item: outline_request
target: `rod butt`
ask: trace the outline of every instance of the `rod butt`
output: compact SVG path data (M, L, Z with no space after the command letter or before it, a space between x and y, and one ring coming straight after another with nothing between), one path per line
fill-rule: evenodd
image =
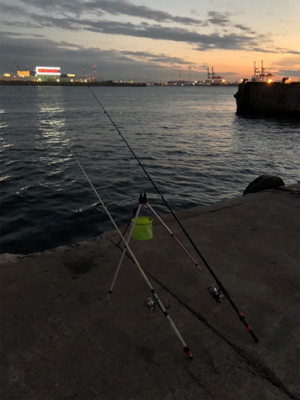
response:
M112 290L110 290L107 297L106 301L107 303L109 299L112 292Z
M192 353L189 347L187 346L186 345L183 349L183 350L186 354L189 359L192 359L193 357Z

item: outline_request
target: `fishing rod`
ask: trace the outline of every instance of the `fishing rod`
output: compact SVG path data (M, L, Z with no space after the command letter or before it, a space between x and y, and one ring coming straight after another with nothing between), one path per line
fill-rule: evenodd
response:
M219 289L212 286L208 289L210 294L219 302L223 295L227 298L229 302L237 314L237 315L240 320L244 325L256 343L260 341L254 333L251 326L247 323L243 314L239 310L231 298L229 294L212 269L190 236L177 217L173 211L165 198L136 154L130 145L104 107L98 98L94 93L92 89L88 85L88 88L112 124L138 163L157 192L160 196L165 205L169 210L174 218L177 222L183 231L187 238L206 267L215 280L217 285L218 285ZM215 296L212 295L214 291Z
M154 289L145 273L128 244L126 240L119 229L110 213L87 175L76 156L70 148L71 152L73 155L77 163L80 168L94 191L102 206L117 231L123 242L126 248L136 265L144 279L146 283L150 289L153 296L158 306L162 312L168 320L174 332L182 344L183 346L183 350L186 354L188 358L192 359L193 357L192 352L183 339L181 335L173 321L167 312L160 299Z
M183 346L183 350L189 359L193 358L192 352L185 342L177 328L154 289L145 273L125 239L115 222L107 207L105 205L102 199L96 190L93 184L73 151L70 145L68 144L69 151L70 151L94 192L101 204L107 215L111 221L116 230L137 267L149 288L155 300L155 302L165 316L169 322L175 334L178 338ZM60 133L60 129L55 122L50 113L41 101L42 106L49 116L58 133ZM32 87L30 83L28 84Z
M131 237L139 215L142 205L146 205L150 210L154 216L156 216L163 226L175 241L181 248L185 253L201 271L201 267L198 264L173 233L158 215L150 205L147 201L146 193L140 193L139 202L133 213L133 218L131 218L123 233L123 237L131 223L131 225L127 239L127 245L129 242ZM108 301L110 297L115 283L122 263L127 249L126 250L126 246L123 250L122 255L116 270L106 301Z
M164 222L158 215L146 200L146 205L157 218L161 223L167 231L176 242L182 249L186 254L192 261L197 268L201 271L202 270L200 266L199 265L185 248L174 234Z
M127 249L127 247L126 246L123 250L121 258L117 267L117 269L113 279L106 301L108 301L111 295L115 282L117 277L123 260ZM126 243L129 244L130 239L140 211L142 204L139 204L134 220L130 229ZM123 233L123 237L124 235L126 233Z

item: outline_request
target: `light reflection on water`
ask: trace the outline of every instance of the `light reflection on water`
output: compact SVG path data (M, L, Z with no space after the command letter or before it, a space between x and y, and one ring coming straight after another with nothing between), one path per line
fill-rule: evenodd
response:
M71 147L101 196L110 209L118 224L126 223L137 201L140 192L146 192L157 212L162 215L167 212L148 180L87 88L75 87L16 87L3 87L1 96L3 123L1 134L2 233L1 252L28 253L82 240L98 235L113 227L95 198L94 194L70 152ZM296 154L299 149L299 126L296 122L271 119L241 118L235 115L234 87L223 88L189 87L106 88L97 87L93 90L143 163L175 211L193 206L209 204L241 194L249 182L262 174L276 174L288 183L298 180L298 163Z

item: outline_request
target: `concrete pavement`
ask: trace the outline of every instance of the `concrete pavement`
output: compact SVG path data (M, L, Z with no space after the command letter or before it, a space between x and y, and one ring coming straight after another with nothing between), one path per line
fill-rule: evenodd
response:
M139 400L200 399L207 400L266 399L279 400L300 398L299 331L299 238L300 220L299 195L279 190L269 190L205 207L198 207L176 213L181 222L258 337L260 343L255 343L226 299L220 305L212 299L207 290L214 281L171 215L165 216L164 221L203 268L200 272L158 221L154 220L153 239L146 241L130 240L131 247L194 356L193 361L187 358L167 319L158 308L153 312L147 308L145 301L151 294L140 273L129 257L125 257L110 300L106 303L106 297L122 252L116 245L119 239L115 231L81 244L27 256L1 256L1 398L5 400L20 399L41 400L68 399Z

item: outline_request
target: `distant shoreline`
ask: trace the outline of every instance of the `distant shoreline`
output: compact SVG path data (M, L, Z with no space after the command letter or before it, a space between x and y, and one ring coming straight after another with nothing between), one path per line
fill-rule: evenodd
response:
M4 80L0 80L0 85L12 85L16 86L16 85L39 86L111 86L142 87L146 87L146 83L129 83L113 82L107 81L109 82L37 82L31 81L15 80L9 81Z
M0 85L10 85L17 86L15 85L40 86L92 86L115 87L136 87L157 86L176 87L189 86L193 87L197 86L206 87L216 87L216 86L220 87L239 86L235 83L225 84L221 84L199 85L175 85L171 84L169 85L157 83L152 84L148 84L144 82L132 82L134 83L126 82L114 82L110 81L96 82L57 82L53 81L45 82L47 81L42 82L19 80L0 80Z

